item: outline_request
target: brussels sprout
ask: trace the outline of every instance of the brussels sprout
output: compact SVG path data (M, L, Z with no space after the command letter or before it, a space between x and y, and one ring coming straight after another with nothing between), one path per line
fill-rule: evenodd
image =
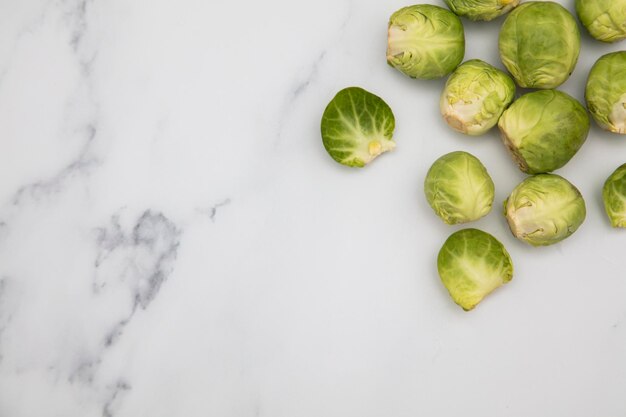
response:
M445 155L436 160L428 171L424 185L426 197L428 202L438 216L447 224L456 224L474 221L488 214L491 209L494 197L494 184L485 167L477 158L467 152L457 151Z
M506 13L515 7L519 4L519 0L444 0L450 9L456 14L475 21L489 21Z
M585 97L588 109L594 119L601 128L615 133L626 134L626 50L607 54L601 57L593 66L588 77L585 93Z
M339 91L327 106L323 114L321 122L321 133L324 146L332 158L339 163L353 167L363 167L384 152L394 149L396 145L392 138L395 125L395 119L391 109L381 98L359 87L350 87Z
M567 80L574 69L579 55L580 45L580 35L578 27L574 18L566 9L555 2L530 2L524 3L511 12L507 17L501 29L499 37L499 50L502 61L520 87L546 89L555 88Z
M403 8L395 12L389 19L388 34L387 63L412 78L430 79L439 78L449 74L457 67L464 57L465 47L464 31L460 19L454 14L448 10L434 5L422 4Z
M584 221L586 214L586 209L584 200L578 189L565 179L555 174L541 174L528 178L518 185L504 203L505 215L512 233L517 238L533 246L547 246L558 242L572 235Z
M614 171L609 177L604 184L603 191L603 199L606 212L613 227L617 227L626 228L626 164L623 164Z
M581 22L593 37L598 40L605 42L615 42L626 38L626 0L576 0L576 12Z
M477 229L464 229L454 233L446 240L439 253L437 263L439 276L455 302L466 311L473 309L486 296L501 285L509 282L513 276L513 265L509 255L504 246L492 235Z
M522 171L529 174L544 173L552 171L562 167L573 157L586 140L590 126L589 117L584 107L576 100L565 93L555 90L543 90L526 94L514 102L503 114L498 123L503 142Z
M513 81L508 75L494 67L480 60L470 60L459 66L452 74L446 84L440 99L440 110L445 120L454 130L471 135L480 135L492 128L497 122L501 114L513 101L515 93L515 85Z

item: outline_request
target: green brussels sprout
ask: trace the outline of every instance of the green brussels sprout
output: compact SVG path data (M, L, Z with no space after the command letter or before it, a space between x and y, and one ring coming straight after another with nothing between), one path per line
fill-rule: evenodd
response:
M501 114L513 101L515 93L515 83L508 75L487 63L480 60L470 60L459 66L448 79L440 99L440 109L445 121L455 130L470 135L481 135L496 125Z
M603 191L603 199L606 212L613 227L626 228L626 164L623 164L614 171L608 178L604 184Z
M455 302L466 311L472 310L483 298L502 285L507 283L513 278L513 265L510 257L504 246L493 236L483 231L476 229L464 229L454 233L447 239L439 252L437 262L438 272L441 280Z
M589 117L584 107L576 100L565 93L555 90L542 90L525 94L513 103L503 114L498 123L502 139L513 158L523 172L533 174L550 172L564 166L576 153L586 140L590 127Z
M519 4L519 0L444 0L450 9L456 14L475 21L490 21L508 12Z
M576 11L580 20L583 25L595 39L605 42L615 42L626 38L626 0L576 0Z
M574 69L579 55L580 47L580 35L578 27L574 18L567 10L557 3L548 2L530 2L524 3L511 12L507 17L501 29L499 37L499 50L502 61L520 87L549 89L557 87L567 80Z
M353 167L363 167L381 154L394 149L396 145L392 138L395 125L395 119L391 109L381 98L359 87L350 87L339 91L326 107L321 120L321 133L324 146L331 157L336 161L342 164Z
M437 215L447 224L458 224L477 220L490 212L494 197L494 184L485 167L477 158L467 152L457 151L442 156L434 162L427 174L424 185L425 194L428 202Z
M405 7L397 11L390 17L388 29L387 63L412 78L430 79L439 78L449 74L457 67L464 57L465 49L465 42L463 26L459 18L448 10L437 6L426 4Z
M562 177L554 174L540 174L528 178L518 185L504 203L504 212L512 234L517 238L533 246L546 246L559 242L573 234L583 222L586 216L586 209L584 199L576 187Z
M604 55L594 64L589 74L586 86L585 97L588 109L594 119L601 128L615 133L626 134L626 51L620 51Z

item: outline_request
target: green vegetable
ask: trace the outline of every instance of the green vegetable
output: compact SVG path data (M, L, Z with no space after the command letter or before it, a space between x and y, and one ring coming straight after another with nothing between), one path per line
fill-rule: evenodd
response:
M613 227L626 228L626 164L623 164L614 171L608 178L604 184L603 191L603 199L606 212Z
M515 85L513 81L508 75L487 63L480 60L470 60L459 66L448 79L440 99L440 110L445 120L454 130L471 135L481 135L496 125L501 114L513 101L515 94Z
M444 0L450 9L456 14L475 21L480 20L485 21L489 21L506 13L515 7L519 4L519 0Z
M518 185L504 203L505 215L512 233L517 238L534 246L544 246L553 244L563 240L575 232L584 221L586 214L586 209L584 200L578 189L565 179L557 175L551 174L541 174L528 178Z
M396 12L390 17L388 28L387 62L400 71L413 78L430 79L439 78L449 74L457 67L464 57L465 47L464 31L460 19L454 14L448 10L437 6L426 4L404 7Z
M501 29L499 39L499 48L502 61L520 87L549 89L557 87L567 80L574 69L579 55L580 45L580 34L575 20L571 14L559 4L549 1L545 2L526 2L519 6L508 15Z
M605 42L615 42L626 38L626 0L576 0L576 12L581 22L593 37L598 40Z
M494 197L494 184L485 167L477 158L467 152L457 151L442 156L434 162L427 174L424 185L425 194L428 202L437 215L447 224L455 224L464 223L476 220L484 216L490 212Z
M437 263L439 276L455 302L466 311L473 309L486 296L501 285L510 281L513 276L513 265L508 253L502 244L492 235L477 229L465 229L453 233L445 242L438 255Z
M340 90L327 106L323 114L321 122L321 133L324 146L331 157L336 161L342 164L353 167L363 167L384 152L394 149L396 145L392 138L395 125L395 119L391 109L381 98L359 87L351 87Z
M551 172L565 165L576 153L586 140L590 126L589 117L584 107L576 100L565 93L555 90L543 90L529 93L516 100L503 114L498 123L503 141L515 161L523 172L530 174Z
M600 127L614 133L626 134L626 50L607 54L601 57L593 66L588 77L585 93L585 97L589 111Z

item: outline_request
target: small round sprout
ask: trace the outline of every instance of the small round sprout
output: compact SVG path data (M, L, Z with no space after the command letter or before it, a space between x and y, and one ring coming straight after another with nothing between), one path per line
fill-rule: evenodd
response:
M565 93L555 90L541 90L524 95L514 102L503 114L498 123L502 139L513 158L523 172L533 174L550 172L562 167L574 156L586 140L590 126L589 117L584 107L576 100Z
M350 87L339 91L326 107L321 120L321 133L324 146L331 157L336 161L342 164L353 167L363 167L380 155L395 148L395 143L392 138L395 125L395 119L391 109L381 98L359 87Z
M390 17L388 28L387 63L412 78L429 79L439 78L448 75L457 67L464 57L465 47L464 31L460 19L454 14L448 10L437 6L426 4L404 7L396 12Z
M594 64L589 74L586 86L585 97L588 109L594 119L601 128L615 133L626 134L626 51L620 51L604 55Z
M466 311L473 309L483 298L502 285L509 282L513 276L513 265L510 257L504 246L492 235L477 229L463 229L452 234L445 242L438 255L437 265L440 278L455 302Z
M549 89L557 87L567 80L574 69L579 55L580 47L580 35L578 27L574 18L567 10L557 3L548 1L544 2L531 2L523 3L508 15L501 29L499 37L499 50L502 61L520 87Z
M490 212L494 197L494 184L485 167L477 158L467 152L457 151L445 155L436 160L428 171L424 185L425 194L428 202L438 216L447 224L455 224L464 223L476 220L484 216Z
M578 189L565 179L555 174L541 174L528 178L518 185L504 203L504 211L512 234L517 238L533 246L546 246L559 242L573 234L583 222L586 216L586 209L584 200Z
M595 39L605 42L615 42L626 38L626 0L576 0L576 11L580 20L583 25Z
M459 66L448 79L440 99L440 109L445 121L455 130L470 135L481 135L496 125L501 114L513 101L515 93L515 83L508 75L487 63L480 60L470 60Z
M454 13L460 16L476 21L490 21L508 12L519 4L519 0L445 0L445 2Z
M608 178L604 184L603 191L603 199L606 212L613 227L626 228L626 164L623 164L614 171Z

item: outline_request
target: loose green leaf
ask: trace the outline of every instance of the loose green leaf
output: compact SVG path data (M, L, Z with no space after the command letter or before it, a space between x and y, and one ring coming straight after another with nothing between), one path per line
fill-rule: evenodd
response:
M439 276L455 302L466 311L473 309L483 298L502 285L509 282L513 276L513 265L510 257L504 246L492 235L477 229L465 229L453 233L445 242L439 253L437 263Z
M321 120L321 133L324 146L331 157L336 161L342 164L353 167L363 167L383 153L394 149L396 145L392 138L395 125L395 119L391 109L381 98L359 87L350 87L339 91L326 107Z

